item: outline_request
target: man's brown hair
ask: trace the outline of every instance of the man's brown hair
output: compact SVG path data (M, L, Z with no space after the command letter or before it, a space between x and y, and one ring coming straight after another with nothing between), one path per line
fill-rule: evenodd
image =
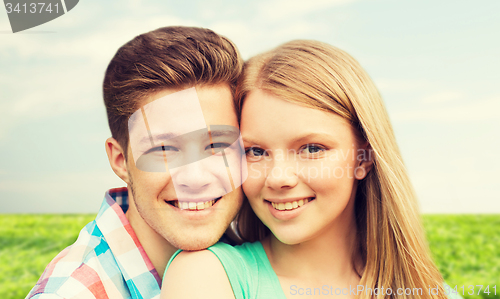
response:
M229 40L208 29L202 28L176 26L178 27L163 27L136 37L121 47L110 62L106 71L103 86L103 94L109 125L112 135L124 149L126 155L128 144L128 120L131 114L135 112L146 97L165 88L189 87L198 84L210 84L227 83L234 95L236 84L242 70L243 61L235 45Z

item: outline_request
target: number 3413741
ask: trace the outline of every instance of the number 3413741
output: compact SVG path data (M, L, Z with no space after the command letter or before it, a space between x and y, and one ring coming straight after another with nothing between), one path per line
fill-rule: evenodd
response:
M26 3L22 4L18 3L6 3L5 6L8 14L9 13L22 13L26 14L30 13L32 14L45 12L46 13L54 13L58 14L59 12L59 3L55 3L53 6L52 3L45 4L47 3Z
M490 287L490 285L470 285L466 286L462 285L460 288L460 286L456 286L452 288L448 286L445 287L445 292L448 294L454 293L455 294L460 294L465 295L466 293L469 295L478 295L482 293L485 294L492 294L496 295L497 294L496 285Z

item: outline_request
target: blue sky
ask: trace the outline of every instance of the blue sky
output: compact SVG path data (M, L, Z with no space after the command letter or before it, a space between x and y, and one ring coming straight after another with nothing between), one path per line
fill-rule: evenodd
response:
M104 140L110 136L103 104L101 86L106 66L118 48L136 35L167 25L186 25L207 27L232 39L238 46L245 59L292 39L314 39L329 43L349 52L364 66L377 85L384 99L405 161L424 213L500 213L500 159L496 158L500 150L500 92L497 88L500 77L500 20L498 16L500 1L388 1L321 0L217 1L113 1L84 0L68 13L53 21L20 33L12 34L5 10L0 11L0 185L0 213L44 213L97 212L105 191L110 188L125 185L109 168L104 148Z

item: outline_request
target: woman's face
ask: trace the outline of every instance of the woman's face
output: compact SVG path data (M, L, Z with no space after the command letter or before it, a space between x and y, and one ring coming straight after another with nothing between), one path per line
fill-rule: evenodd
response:
M247 97L242 110L241 130L247 155L248 169L248 177L242 186L255 213L280 241L286 244L298 244L326 234L339 236L350 232L354 225L354 200L357 180L364 178L368 169L369 162L363 162L360 158L368 158L365 151L359 147L354 130L348 121L335 114L306 107L283 100L261 90L253 90Z

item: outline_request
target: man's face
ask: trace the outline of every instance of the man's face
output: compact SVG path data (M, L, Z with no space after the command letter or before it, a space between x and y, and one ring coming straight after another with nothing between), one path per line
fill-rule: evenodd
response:
M153 95L129 118L129 143L127 165L132 196L139 215L153 230L175 247L187 250L198 250L214 244L222 235L240 208L242 201L241 183L246 178L246 162L239 134L237 118L233 108L233 101L230 89L226 84L197 86L190 89L167 89Z

